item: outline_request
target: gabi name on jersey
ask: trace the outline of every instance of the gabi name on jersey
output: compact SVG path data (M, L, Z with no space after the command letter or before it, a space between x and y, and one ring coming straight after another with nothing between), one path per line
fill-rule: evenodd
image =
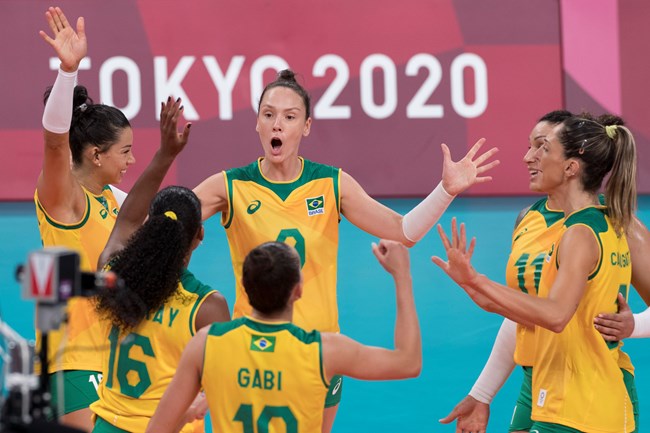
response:
M260 370L254 368L252 373L248 368L240 368L238 372L238 385L243 388L247 388L269 390L277 389L278 391L282 391L282 371Z

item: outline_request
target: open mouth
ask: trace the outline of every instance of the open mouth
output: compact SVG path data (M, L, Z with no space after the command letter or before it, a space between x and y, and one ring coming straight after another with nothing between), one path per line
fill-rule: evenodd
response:
M280 138L274 137L273 139L272 137L271 144L272 148L275 149L282 146L282 141Z

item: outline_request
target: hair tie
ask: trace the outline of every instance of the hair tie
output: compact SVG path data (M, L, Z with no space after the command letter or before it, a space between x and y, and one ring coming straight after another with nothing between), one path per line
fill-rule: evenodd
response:
M80 104L77 108L82 112L85 112L88 107L89 106L85 103Z
M605 129L607 134L610 139L615 139L617 134L617 125L607 125L609 126L605 126Z
M164 212L164 215L169 218L176 221L177 219L177 215L172 211L168 211Z

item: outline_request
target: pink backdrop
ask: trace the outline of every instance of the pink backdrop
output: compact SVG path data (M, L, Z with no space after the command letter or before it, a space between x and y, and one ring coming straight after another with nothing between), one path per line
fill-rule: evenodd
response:
M158 103L170 94L183 97L186 117L194 123L190 144L165 182L193 186L218 170L248 163L261 153L252 105L263 84L274 78L274 71L288 66L297 71L313 98L313 132L302 144L302 154L310 159L339 166L357 178L370 194L381 196L414 196L427 194L440 178L441 163L440 142L448 143L457 159L481 136L500 148L501 166L493 172L494 182L470 190L473 195L528 194L526 172L521 163L530 127L543 113L563 106L622 112L643 143L648 143L647 88L641 88L650 63L633 55L642 45L631 28L614 26L606 36L619 35L607 48L606 67L580 60L563 71L561 40L571 42L579 56L581 40L575 36L589 28L589 22L579 22L580 8L543 0L496 0L480 2L469 0L426 0L403 3L385 0L241 1L194 0L189 2L163 0L129 1L61 0L59 4L70 18L85 16L89 41L88 68L80 72L79 82L87 86L94 99L123 108L134 125L136 163L121 186L128 190L158 146ZM3 65L0 71L5 96L0 123L0 140L8 151L0 161L0 200L31 200L42 157L41 119L43 90L54 81L51 59L53 52L38 36L38 30L47 28L43 13L49 4L39 1L5 0L1 3L6 21L0 30ZM632 0L619 8L616 2L610 4L616 22L624 20L647 38L649 32L643 25L650 7ZM642 161L641 191L650 192L648 162ZM604 75L604 83L579 79L596 70ZM603 35L602 27L592 26L590 32ZM593 61L594 52L582 54ZM645 18L635 8L644 9Z

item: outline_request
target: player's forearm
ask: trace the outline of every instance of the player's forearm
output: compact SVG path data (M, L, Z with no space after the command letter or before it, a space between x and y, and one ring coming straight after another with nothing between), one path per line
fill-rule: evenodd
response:
M441 181L432 192L414 208L403 217L402 224L402 229L405 237L410 241L414 243L423 238L437 222L453 200L455 196L448 194Z
M414 377L420 374L422 362L422 356L421 337L419 323L412 290L412 283L410 275L394 279L397 286L397 292L396 301L397 309L394 340L395 348L395 352L399 354L399 359L396 360L396 364L401 371L404 377Z
M133 187L125 200L123 209L119 212L118 221L121 219L127 224L137 227L141 225L148 213L149 206L151 201L158 191L166 174L174 161L175 156L163 153L159 148L150 163L136 181Z
M491 301L489 312L494 312L521 324L528 326L538 325L555 332L561 332L564 328L574 313L575 309L572 310L570 305L566 305L548 298L533 297L489 280L485 275L480 275L469 285Z
M67 72L59 69L57 78L50 92L50 94L46 103L42 120L42 124L45 130L57 134L69 133L71 123L73 106L73 97L77 74L76 70L72 72Z
M476 381L469 394L471 396L480 402L490 404L494 397L501 388L509 376L516 365L513 358L516 344L516 324L507 318L503 321L496 338L491 353L480 375Z
M118 215L115 226L99 259L98 268L101 269L113 253L122 249L126 244L131 235L141 226L147 215L150 203L157 192L174 158L161 154L160 149L154 156L151 162L137 180L130 193L127 195Z

